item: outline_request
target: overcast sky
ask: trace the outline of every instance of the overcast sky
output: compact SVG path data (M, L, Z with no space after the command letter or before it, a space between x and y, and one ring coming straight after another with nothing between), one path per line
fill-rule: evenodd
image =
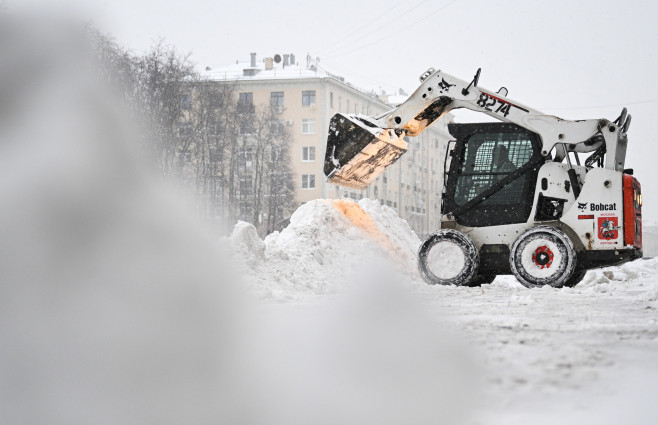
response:
M658 72L658 1L614 1L408 0L329 1L325 2L291 0L263 1L190 0L173 2L158 0L4 0L9 9L38 8L90 20L126 47L140 53L160 37L184 52L191 52L193 61L201 68L223 66L239 60L248 61L250 52L256 52L259 59L279 53L294 53L300 62L308 55L319 58L321 66L365 88L414 91L418 84L418 76L431 66L466 80L470 79L478 67L482 67L481 86L495 90L503 84L509 89L509 97L540 110L570 119L601 118L615 119L625 104L633 116L627 162L644 184L647 212L658 219L658 187L653 188L655 161L658 152L655 123L658 110L658 85L653 81Z

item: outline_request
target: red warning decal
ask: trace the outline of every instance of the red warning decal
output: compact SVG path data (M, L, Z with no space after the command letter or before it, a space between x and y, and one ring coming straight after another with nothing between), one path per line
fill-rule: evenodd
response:
M618 223L618 217L598 217L598 235L599 239L609 240L618 238L618 232L619 228Z

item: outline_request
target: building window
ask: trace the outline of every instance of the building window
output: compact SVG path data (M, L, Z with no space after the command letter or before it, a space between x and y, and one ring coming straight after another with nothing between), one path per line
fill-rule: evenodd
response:
M284 103L284 92L271 92L270 104L275 107L277 107L280 109L283 107Z
M179 137L183 137L190 136L192 133L193 128L191 123L184 123L180 125L178 129L178 133Z
M192 104L192 99L190 95L189 94L185 94L180 97L180 103L181 109L185 110L189 110L191 108Z
M302 119L302 134L315 134L315 119Z
M342 98L343 97L339 96L339 112L342 112Z
M350 109L350 102L348 98L346 101L346 113L350 114L349 113Z
M334 108L334 97L333 92L330 92L330 106L333 110Z
M313 174L303 174L302 177L302 189L314 189L315 187L315 175Z
M285 128L284 129L284 124L282 121L278 120L274 120L270 122L270 131L273 136L276 136L284 134Z
M240 155L244 161L243 164L246 168L251 168L253 165L253 153L251 149L248 149L240 151Z
M307 91L302 91L302 106L307 106L314 105L316 102L316 91L314 90L311 90Z
M313 146L302 147L302 161L310 162L315 161L315 147Z
M209 158L211 162L216 163L221 163L223 159L223 150L219 148L219 147L215 145L211 145L209 149Z
M221 123L222 122L215 121L211 121L207 126L207 134L210 136L218 136L223 133L223 129Z
M253 193L253 184L252 179L250 175L244 176L244 175L240 177L239 182L240 194L243 195L252 195Z
M244 93L239 93L238 108L238 113L254 113L253 94L252 92L246 92Z
M212 96L209 101L211 107L214 108L221 108L223 107L225 102L224 95L222 94L218 94Z
M238 125L240 134L245 135L251 134L253 133L254 125L253 120L248 117L250 116L241 116L239 120L238 121Z
M357 114L358 112L358 105L356 102L354 105L354 114Z

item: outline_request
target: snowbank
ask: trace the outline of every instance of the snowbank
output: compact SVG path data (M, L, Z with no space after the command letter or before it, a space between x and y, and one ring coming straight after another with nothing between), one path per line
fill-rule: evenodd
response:
M292 215L289 225L282 231L267 236L264 241L259 238L254 227L247 223L241 222L236 225L232 234L227 241L233 248L236 266L256 292L266 297L287 298L301 293L312 294L333 293L346 278L370 263L382 263L402 272L409 278L418 280L415 260L420 241L404 219L399 218L394 210L370 199L363 199L357 203L350 200L314 200L303 205Z
M261 240L252 224L240 222L236 225L231 236L224 240L234 251L234 263L252 289L264 298L288 299L310 294L320 295L333 293L356 273L366 268L376 268L384 265L398 272L405 282L425 286L416 269L416 256L420 241L406 221L400 218L394 210L370 199L363 199L357 203L348 199L334 200L321 199L305 203L292 215L289 226L282 231L274 233ZM616 267L591 270L575 288L562 290L586 293L598 293L626 291L629 282L657 274L658 260L639 260ZM511 276L499 276L491 286L522 290L526 289ZM655 298L653 291L640 295L648 299ZM649 232L645 232L649 243L647 249L652 250Z

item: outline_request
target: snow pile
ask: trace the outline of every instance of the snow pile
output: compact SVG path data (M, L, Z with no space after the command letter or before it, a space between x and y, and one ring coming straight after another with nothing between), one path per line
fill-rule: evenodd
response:
M631 298L641 302L647 302L647 308L658 309L658 286L654 278L658 272L658 258L637 260L617 266L589 271L583 280L573 290L585 294L590 293L605 294L617 297Z
M238 223L228 241L233 248L236 267L243 272L243 276L256 292L268 297L284 297L299 293L323 294L335 292L339 283L345 281L346 277L359 270L367 263L385 263L402 272L408 277L417 278L416 255L420 242L405 220L398 217L394 210L370 199L363 199L357 203L350 200L315 200L302 205L292 216L289 225L282 231L267 236L264 241L259 238L253 225L242 222Z

